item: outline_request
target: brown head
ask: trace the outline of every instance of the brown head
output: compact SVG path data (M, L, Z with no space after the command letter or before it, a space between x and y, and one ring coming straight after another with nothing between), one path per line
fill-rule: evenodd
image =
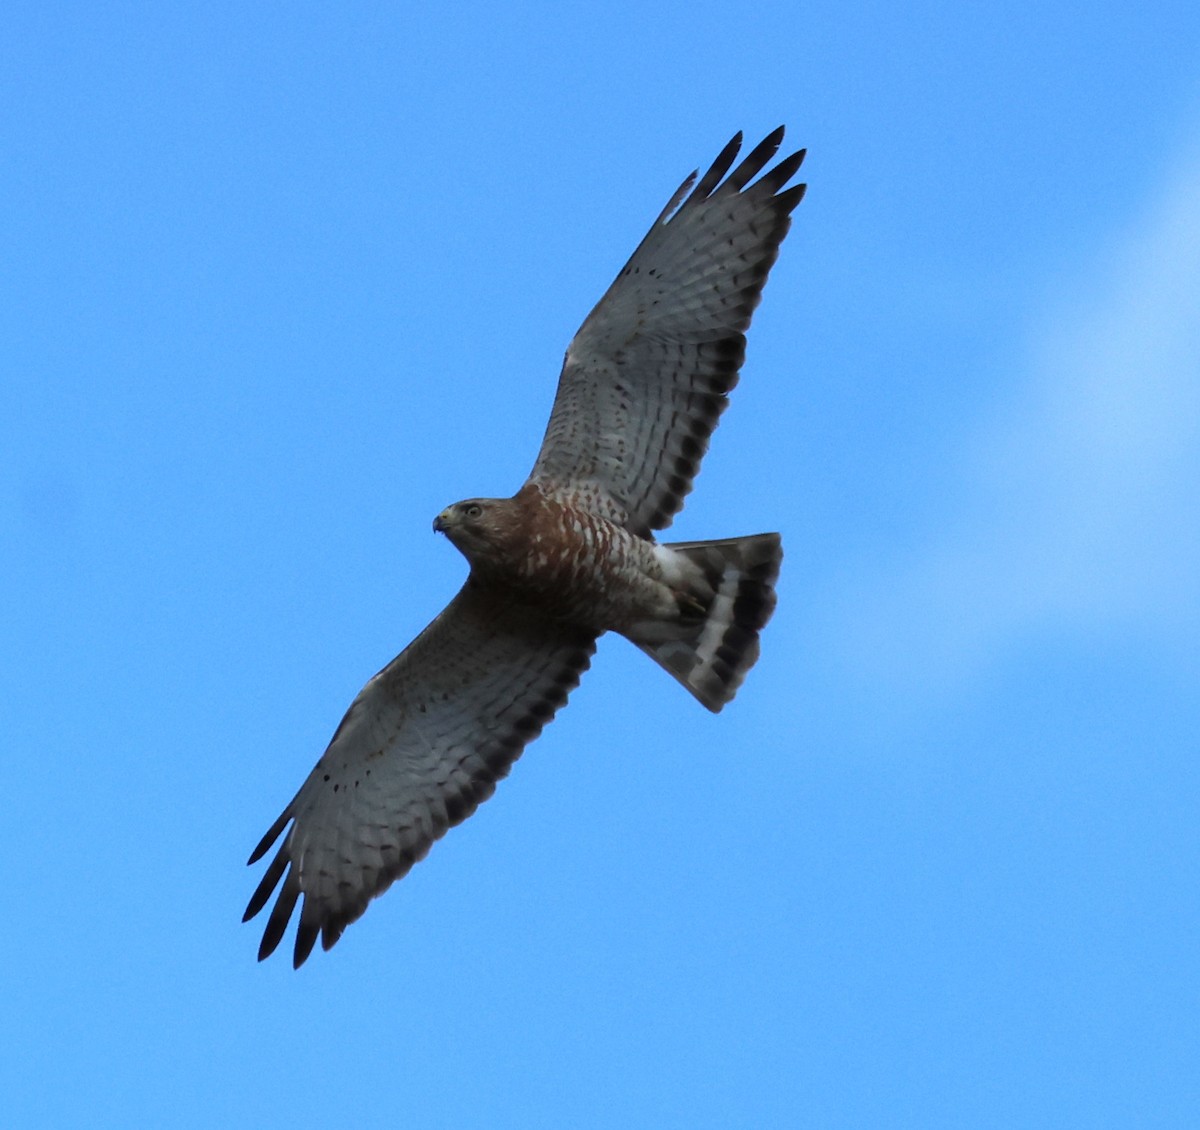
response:
M512 499L474 498L455 503L443 510L433 521L434 532L444 533L473 566L500 566L508 555L517 531L518 521L517 507Z

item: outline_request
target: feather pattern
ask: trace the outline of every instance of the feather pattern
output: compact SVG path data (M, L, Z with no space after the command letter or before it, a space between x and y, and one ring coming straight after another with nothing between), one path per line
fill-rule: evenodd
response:
M470 579L450 605L401 655L370 680L350 708L313 772L252 854L251 864L263 857L290 822L291 826L247 907L244 921L258 915L283 880L260 945L259 960L269 956L280 943L298 900L302 900L293 958L297 968L309 956L318 936L328 950L371 901L427 854L432 843L489 797L528 742L534 739L576 686L594 651L595 634L548 619L539 611L490 594Z
M745 358L745 333L805 185L783 188L800 167L805 151L792 154L751 184L777 153L785 132L781 126L762 141L730 174L743 140L739 132L692 189L695 173L680 187L620 274L580 328L568 349L545 438L529 480L546 491L573 498L586 497L597 509L642 537L669 525L682 506Z

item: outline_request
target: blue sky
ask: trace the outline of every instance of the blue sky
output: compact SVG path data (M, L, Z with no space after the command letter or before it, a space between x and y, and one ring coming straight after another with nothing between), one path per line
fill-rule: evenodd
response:
M617 5L6 5L0 73L0 704L6 737L0 1089L13 1126L1193 1126L1200 1099L1200 502L1200 12L1180 3ZM533 463L566 342L681 179L741 128L756 139L782 121L809 152L809 189L753 327L744 377L674 536L683 539L781 529L788 557L762 659L733 706L714 719L621 639L606 639L582 688L486 806L304 970L254 960L259 930L238 921L256 878L243 861L310 768L356 690L434 615L461 583L465 564L429 522L452 499L514 491Z

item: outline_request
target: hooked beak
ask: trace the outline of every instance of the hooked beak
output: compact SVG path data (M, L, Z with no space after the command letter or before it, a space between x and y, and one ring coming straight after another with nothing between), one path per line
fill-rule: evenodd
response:
M448 524L446 520L447 512L443 511L433 520L433 531L436 533L445 533L447 529Z

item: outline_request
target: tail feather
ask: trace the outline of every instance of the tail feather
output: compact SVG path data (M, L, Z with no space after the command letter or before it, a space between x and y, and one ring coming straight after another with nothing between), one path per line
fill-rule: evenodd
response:
M723 540L666 544L663 548L682 555L691 566L683 566L693 581L680 596L679 617L668 639L633 638L633 642L671 674L708 709L717 712L732 699L759 653L759 633L771 616L776 603L775 586L783 556L779 534L771 533Z

